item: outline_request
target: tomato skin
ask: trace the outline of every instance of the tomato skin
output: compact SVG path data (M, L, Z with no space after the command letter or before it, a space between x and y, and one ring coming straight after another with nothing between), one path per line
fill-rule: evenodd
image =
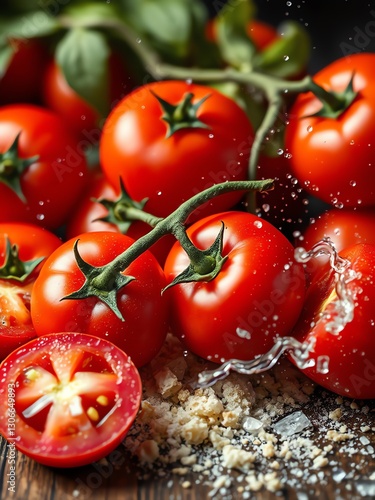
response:
M357 95L352 103L337 119L316 116L312 116L320 110L322 103L310 92L298 95L289 113L289 123L286 128L285 144L290 156L291 169L304 188L320 199L335 206L341 204L346 207L353 207L374 205L375 195L373 166L375 159L374 150L371 146L373 139L372 133L375 113L375 94L374 90L375 64L375 55L362 53L350 55L335 61L316 74L313 80L319 85L330 91L342 92L348 85L354 73L353 87Z
M47 257L62 244L62 240L52 232L34 224L19 222L12 222L8 223L0 223L0 268L4 263L6 240L7 236L11 243L17 245L19 249L19 256L21 260L26 261L36 259L42 257ZM42 263L32 272L32 278L36 276L40 270Z
M174 286L167 290L171 300L172 331L179 336L188 349L203 358L218 362L232 358L248 360L267 351L273 346L275 337L287 335L295 324L302 308L305 291L305 277L302 267L293 261L293 247L283 234L270 224L249 213L233 211L210 216L195 223L187 230L189 238L198 248L205 249L212 244L220 229L222 220L225 225L223 250L222 255L228 257L217 277L209 282L186 283ZM176 242L166 260L165 271L168 283L188 266L189 261L180 244Z
M4 153L9 150L16 137L20 132L18 152L19 157L27 159L38 155L38 160L26 168L20 175L20 185L27 203L24 203L14 191L4 183L0 181L0 222L19 221L31 222L48 229L56 229L65 222L85 188L88 176L87 162L75 136L71 134L59 116L47 109L29 104L15 104L2 107L0 111L0 152Z
M56 61L52 59L48 64L42 80L42 85L43 101L46 106L59 114L78 137L84 130L89 131L101 129L103 118L98 111L70 87ZM134 87L134 83L126 71L122 59L117 54L112 52L109 58L109 105L111 107Z
M12 48L14 48L14 53L4 73L0 79L0 105L15 103L39 103L41 99L41 75L44 71L48 60L47 52L42 43L36 40L29 39L25 41L17 40L12 42Z
M44 335L52 331L75 331L89 334L110 340L129 355L137 367L147 364L160 350L168 331L168 299L160 291L165 285L165 276L155 257L147 250L125 269L125 274L137 278L117 292L117 303L125 321L118 318L108 306L95 297L77 300L72 299L60 300L65 296L79 289L83 284L85 279L74 258L73 245L78 238L78 250L82 258L91 265L100 266L107 264L130 246L134 241L128 236L112 232L93 232L85 233L62 244L46 261L35 283L31 300L31 314L33 323L38 335Z
M4 359L15 350L19 347L23 345L33 339L37 337L35 330L31 324L23 325L8 326L4 326L0 323L0 362Z
M328 319L324 317L318 317L318 313L329 313L334 316L334 304L338 297L327 299L334 288L334 281L326 279L327 287L325 291L325 300L318 309L305 309L295 329L295 336L302 342L314 342L315 346L309 357L315 360L315 366L302 370L305 374L317 383L327 389L345 397L364 399L370 399L375 398L375 376L374 311L373 305L375 272L375 245L361 243L347 248L340 253L340 257L347 258L351 263L351 268L359 275L347 284L348 290L354 296L355 305L353 318L337 336L326 330ZM328 373L323 373L318 369L320 356L327 356L329 360L329 369ZM316 324L312 327L307 327L312 321Z
M14 409L15 419L16 439L9 431L9 417L6 411L0 413L0 433L20 451L43 465L65 468L86 465L105 457L121 443L134 420L140 405L142 392L139 373L127 355L109 341L88 335L66 332L43 336L33 340L15 351L1 363L0 401L3 407ZM56 397L52 394L52 403L48 412L38 411L34 417L26 417L23 412L44 395L49 397L54 390ZM87 402L108 416L101 426L90 417L87 409ZM95 402L95 398L104 395L109 401L108 409L102 408ZM77 397L83 409L82 415L72 415L71 404L77 409ZM78 392L73 384L80 384L81 392L73 396L72 392ZM38 376L27 378L28 369Z
M120 194L119 189L115 189L100 170L92 179L83 199L76 209L74 215L68 222L65 233L67 240L85 232L102 231L121 232L119 226L109 222L96 220L108 216L108 210L100 203L93 200L98 200L105 199L110 201L114 201L118 199ZM170 249L176 240L172 235L168 234L158 240L150 249L150 250L157 259L160 265L163 266ZM152 227L141 221L133 221L125 233L130 237L136 240L150 231ZM147 212L147 203L145 209Z
M302 241L300 242L306 249L310 249L313 245L325 237L329 237L339 252L347 247L357 243L366 243L375 244L375 210L367 209L362 210L342 209L330 209L317 218L314 222L309 225L304 232Z
M157 216L166 217L184 201L211 185L228 180L245 180L247 176L247 166L253 135L252 127L244 111L233 101L216 90L202 85L191 84L181 81L161 81L141 86L128 95L115 107L104 124L100 148L101 164L105 175L114 186L118 185L120 175L128 193L136 202L148 197L147 210ZM173 104L179 103L188 91L194 94L193 104L209 95L197 112L197 118L211 128L186 128L178 130L166 139L167 125L162 118L163 111L161 105L151 92ZM232 208L241 198L244 193L234 192L216 198L197 210L193 217L197 218L207 214Z

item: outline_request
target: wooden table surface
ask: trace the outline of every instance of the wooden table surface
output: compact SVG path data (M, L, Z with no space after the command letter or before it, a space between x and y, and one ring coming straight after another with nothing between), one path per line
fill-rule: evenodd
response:
M341 423L357 430L352 446L341 442L334 442L328 465L320 470L324 471L324 479L316 482L303 480L299 481L292 477L292 470L288 470L288 464L284 462L282 471L285 481L284 489L275 493L268 492L263 487L262 491L241 493L237 491L236 482L231 488L215 493L211 485L207 484L195 473L190 473L182 477L174 474L167 474L161 478L156 471L150 472L148 478L144 471L135 465L124 446L120 446L116 451L114 465L108 462L95 464L77 469L52 469L41 465L17 452L15 479L15 492L9 491L7 482L9 470L6 443L1 439L1 470L0 499L35 500L85 499L112 500L122 499L133 500L150 500L154 499L187 500L207 498L228 499L249 499L276 500L282 498L303 500L319 498L323 500L343 499L358 500L375 498L375 457L365 438L362 445L361 436L365 436L375 448L375 435L374 431L361 432L360 427L365 425L375 428L375 400L360 402L360 407L364 405L369 409L365 412L360 409L347 413ZM308 403L302 407L302 411L308 416L314 426L309 437L319 439L321 408L333 402L335 397L317 390ZM240 475L240 472L232 471L232 476ZM370 484L372 489L365 493ZM191 487L187 485L186 481L190 481ZM349 408L349 400L345 406ZM313 470L310 475L317 474Z

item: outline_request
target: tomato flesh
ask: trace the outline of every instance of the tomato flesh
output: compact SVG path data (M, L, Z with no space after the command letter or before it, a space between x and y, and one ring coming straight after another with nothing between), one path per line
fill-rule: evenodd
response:
M108 341L84 334L70 333L49 334L33 340L12 353L0 366L0 370L3 382L0 388L0 403L6 404L9 385L14 388L17 439L13 442L19 450L42 464L58 467L70 467L81 466L103 458L121 442L137 414L141 399L141 381L137 370L128 355ZM9 435L5 411L0 417L0 433L12 442L12 434Z

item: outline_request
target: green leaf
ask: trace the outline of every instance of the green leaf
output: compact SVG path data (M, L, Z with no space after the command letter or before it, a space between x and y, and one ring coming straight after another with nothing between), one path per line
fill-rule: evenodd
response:
M251 0L237 0L233 6L229 2L220 12L214 20L216 29L217 41L222 57L227 63L236 68L244 68L251 67L251 61L255 51L255 47L247 33L247 26L255 14L255 6Z
M14 52L12 48L9 44L4 44L0 42L0 78L5 72L8 66L12 59Z
M92 2L86 2L81 4L69 5L64 9L64 14L73 20L74 20L74 26L79 27L88 27L94 25L98 25L100 26L103 21L113 19L117 21L119 17L120 13L117 7L114 3L104 1L100 3L96 3L91 1Z
M108 60L110 53L110 49L104 35L98 31L79 28L75 28L67 32L65 36L61 39L56 48L56 60L62 71L69 85L81 96L104 116L108 113L109 106L108 87Z
M276 77L285 78L298 74L305 70L310 58L311 50L311 41L308 33L297 21L288 21L279 26L278 31L282 34L281 38L270 45L264 51L257 53L254 59L254 68L265 72Z
M0 23L0 45L2 45L10 39L17 40L23 40L50 35L61 29L60 21L56 18L52 17L46 12L42 10L38 10L24 15L7 18L1 18Z

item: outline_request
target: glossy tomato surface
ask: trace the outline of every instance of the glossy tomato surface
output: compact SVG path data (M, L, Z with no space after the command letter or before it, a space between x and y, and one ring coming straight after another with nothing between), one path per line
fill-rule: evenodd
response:
M117 292L117 305L124 319L119 318L104 302L93 296L82 299L62 299L66 296L80 289L86 278L76 263L73 248L77 238L79 255L90 265L97 267L106 265L131 246L134 241L128 236L113 232L90 232L69 240L60 246L46 261L34 285L31 301L31 314L33 323L38 335L44 335L52 331L76 331L108 339L127 353L138 367L150 362L163 345L168 330L168 299L160 293L165 284L165 276L155 257L148 251L144 252L123 271L124 275L136 278Z
M141 86L124 98L114 109L104 124L100 148L101 165L106 176L114 186L118 186L121 175L128 194L137 201L148 198L147 208L150 213L163 217L168 215L184 201L211 185L230 180L243 180L247 178L247 166L253 135L252 127L245 113L234 101L215 90L206 86L187 83L183 81L162 81ZM204 126L189 126L180 129L168 136L168 124L163 118L163 107L156 96L173 105L179 104L187 93L191 93L193 106L206 97L196 111L197 118ZM234 192L220 196L209 202L192 215L196 218L201 217L205 214L232 208L244 193Z
M15 104L1 107L0 112L0 153L3 161L7 160L7 168L0 178L0 222L17 221L27 221L54 230L64 223L74 208L85 187L88 174L85 157L77 139L69 130L61 118L51 111L38 106L23 104ZM14 153L14 158L5 157L19 135L18 147ZM9 184L18 179L21 193L17 193ZM19 163L28 159L28 164L19 169Z
M305 292L305 276L301 265L294 262L293 247L283 234L270 224L249 213L232 211L213 215L194 223L188 230L188 236L199 249L207 249L213 242L221 229L221 221L224 221L224 236L222 256L228 257L218 275L210 281L204 281L178 284L166 290L165 294L170 294L171 298L172 330L192 352L204 358L217 362L234 358L248 360L269 350L273 345L276 337L288 335L296 322L302 308ZM170 282L189 265L189 258L178 242L176 243L166 260L165 269L167 281Z
M375 94L374 90L375 72L375 54L359 53L346 56L333 62L315 75L314 81L326 90L341 93L349 86L352 78L353 89L356 95L353 101L337 117L315 116L322 109L322 102L311 93L299 94L289 113L289 123L286 128L285 144L288 152L291 156L290 161L292 171L304 188L320 199L337 207L355 207L375 205L375 176L373 167L375 160L372 131L375 118Z
M106 340L83 334L64 332L49 335L35 339L15 351L1 363L0 404L9 410L0 414L0 433L22 453L45 465L55 467L75 467L88 464L103 458L120 444L134 420L140 405L142 391L140 378L137 370L127 354ZM10 422L9 412L13 418Z
M357 244L345 249L339 256L350 261L350 274L344 274L344 286L339 289L335 285L335 280L326 273L320 282L316 280L311 286L310 296L317 290L323 299L312 306L311 302L306 302L301 318L295 328L294 334L300 341L309 343L311 347L309 358L315 361L314 366L304 369L304 373L321 386L343 396L360 399L375 399L375 316L374 312L375 256L375 245L367 244Z

